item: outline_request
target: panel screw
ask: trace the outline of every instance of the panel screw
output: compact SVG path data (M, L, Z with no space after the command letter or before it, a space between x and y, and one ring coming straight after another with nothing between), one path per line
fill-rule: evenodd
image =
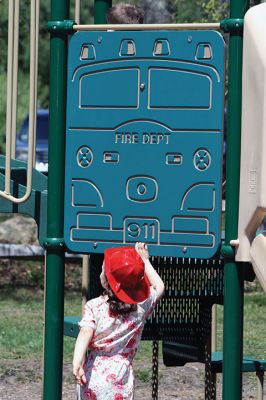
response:
M100 35L97 40L98 43L102 43L102 37Z
M93 245L94 248L96 249L98 245L98 243L96 241Z
M190 43L192 42L192 36L188 36L187 40L189 44Z
M142 90L143 91L145 87L145 85L146 84L142 83L140 85L140 90Z
M202 171L206 170L210 167L211 163L211 156L209 152L206 149L202 148L195 153L193 163L194 161L194 165L197 170Z
M182 249L183 253L186 253L187 251L187 247L185 247Z
M93 156L92 152L89 147L85 146L83 146L78 150L77 155L77 162L79 166L85 168L90 166L93 160Z

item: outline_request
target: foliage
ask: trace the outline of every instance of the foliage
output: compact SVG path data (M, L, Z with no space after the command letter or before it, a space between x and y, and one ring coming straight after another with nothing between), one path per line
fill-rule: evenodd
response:
M40 0L40 15L39 38L39 66L40 88L44 84L48 84L49 66L49 34L47 30L47 23L50 18L50 2L44 0ZM30 48L29 43L30 21L30 0L24 0L20 5L19 34L19 65L20 69L24 74L29 73L29 61ZM0 0L0 7L1 11L0 18L0 55L1 59L0 68L0 73L6 72L7 56L8 21L8 1L4 0ZM92 23L93 7L93 0L89 0L86 4L81 13L81 23ZM74 20L74 0L71 0L70 15Z
M21 71L19 71L18 80L18 90L17 113L17 130L21 124L27 112L29 103L29 80L27 75ZM7 90L6 81L6 73L0 73L0 96L1 100L0 105L0 153L2 153L4 149L5 134L6 128L6 94Z
M14 260L2 259L0 263L0 273L1 279L0 290L5 289L9 287L17 288L19 287L43 289L44 287L44 276L45 270L44 265L44 261ZM81 286L81 264L66 263L65 278L65 290L79 290Z
M187 22L218 22L222 19L228 17L229 4L229 0L194 0L193 2L189 2L186 0L175 0L176 8L176 17L175 15L176 22L182 23Z
M146 382L150 380L151 378L151 372L146 369L137 369L135 372L135 376L140 380L144 382Z
M0 105L0 147L2 143L3 143L5 131L5 125L4 127L5 122L6 110L6 79L5 75L0 73L0 100L1 98Z

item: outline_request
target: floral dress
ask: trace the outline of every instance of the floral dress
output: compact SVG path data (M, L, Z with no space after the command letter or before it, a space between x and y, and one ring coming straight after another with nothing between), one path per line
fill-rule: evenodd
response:
M84 368L87 381L87 385L78 387L80 399L85 400L132 400L134 389L134 378L132 366L133 359L137 351L146 319L152 314L156 304L156 291L151 287L150 295L148 299L137 305L137 310L125 315L112 315L109 311L109 305L106 298L102 296L91 300L86 303L84 315L79 324L80 327L90 327L95 331L89 346L91 351L84 364Z

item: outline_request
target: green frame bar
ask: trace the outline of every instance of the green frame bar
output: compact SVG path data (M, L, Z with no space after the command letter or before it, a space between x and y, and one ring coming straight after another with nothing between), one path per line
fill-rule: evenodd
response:
M95 0L94 3L94 23L97 24L106 24L106 15L108 10L112 5L112 0Z
M238 230L239 192L240 168L241 132L241 113L242 91L242 64L243 34L240 32L230 32L229 53L228 90L228 122L227 145L227 155L226 166L227 170L226 199L225 238L225 245L230 247L230 241L237 238ZM245 264L241 263L235 263L234 258L225 260L224 316L224 340L223 347L224 351L223 360L223 400L237 400L242 398L242 369L243 347L243 300L244 272ZM243 18L249 7L249 0L231 0L230 5L230 18Z
M64 309L64 287L65 265L64 246L62 246L64 213L64 187L65 165L65 135L66 111L67 65L68 32L51 31L50 54L50 88L49 139L49 165L48 188L47 233L47 243L53 243L53 246L46 245L46 270L44 348L43 400L61 400L62 396L63 339ZM51 0L51 20L62 24L69 19L69 0ZM112 0L95 0L95 23L106 23L106 11L112 4Z
M62 246L64 211L64 185L65 163L65 134L67 57L67 34L61 34L57 32L51 32L50 53L50 102L49 125L49 164L48 187L47 232L47 242L52 241L59 244L52 246L47 246L46 251L46 274L45 297L45 321L44 344L44 362L43 395L43 400L60 400L62 395L63 337L64 301L64 283L65 267L64 246ZM51 0L51 20L62 21L69 19L69 0Z

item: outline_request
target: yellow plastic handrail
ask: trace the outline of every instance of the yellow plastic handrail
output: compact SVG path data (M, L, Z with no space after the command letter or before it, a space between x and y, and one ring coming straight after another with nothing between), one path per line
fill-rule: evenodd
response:
M183 24L107 24L87 25L83 25L77 24L73 26L73 29L77 31L91 31L120 30L139 30L143 31L148 30L220 30L220 23L185 23Z

